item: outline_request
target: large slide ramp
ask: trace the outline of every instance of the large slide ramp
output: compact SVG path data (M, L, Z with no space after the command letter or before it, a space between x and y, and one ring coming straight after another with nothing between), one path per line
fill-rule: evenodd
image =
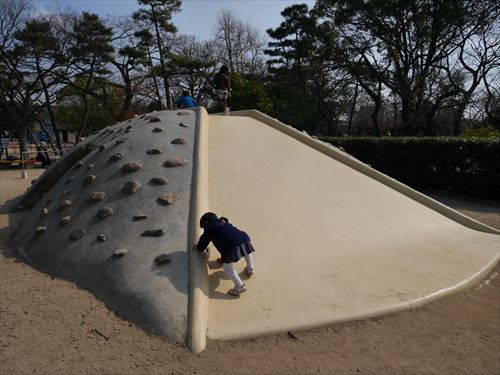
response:
M464 288L476 282L494 267L499 258L500 248L499 232L464 216L372 169L346 154L309 137L257 111L243 111L227 116L208 116L208 202L210 210L226 217L235 225L250 234L255 248L255 275L246 280L247 290L237 301L225 293L233 285L220 268L215 267L215 250L209 263L209 279L208 338L222 340L240 338L365 318L418 306ZM242 259L236 266L243 278L245 265Z

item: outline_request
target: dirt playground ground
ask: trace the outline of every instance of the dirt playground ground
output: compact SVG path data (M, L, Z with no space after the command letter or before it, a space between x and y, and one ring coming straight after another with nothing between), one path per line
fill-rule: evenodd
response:
M182 345L146 333L131 323L119 319L89 292L79 289L67 281L53 278L30 267L12 249L9 240L26 212L8 213L16 197L20 196L42 170L29 170L29 180L21 180L19 170L1 170L0 178L0 374L247 374L500 374L500 287L499 266L480 284L469 290L419 308L368 320L336 325L305 331L296 331L249 340L222 342L209 342L205 351L198 355L192 354ZM500 228L500 203L426 192L449 206L491 226Z

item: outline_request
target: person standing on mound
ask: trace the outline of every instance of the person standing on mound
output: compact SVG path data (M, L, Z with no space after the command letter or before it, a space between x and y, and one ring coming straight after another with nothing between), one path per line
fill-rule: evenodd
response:
M229 75L229 71L228 66L222 65L218 73L214 76L213 81L213 86L215 87L215 91L216 99L218 104L224 111L224 115L229 115L229 108L227 104L227 99L231 94L231 85Z
M216 214L211 212L206 212L200 219L200 227L204 230L197 244L193 246L193 250L201 251L205 251L211 241L221 254L221 261L225 274L234 282L235 286L227 292L233 296L239 296L242 292L246 291L246 287L237 273L234 268L234 264L244 257L247 265L246 270L248 276L254 275L254 267L252 254L255 250L251 243L250 237L244 232L229 223L227 218L224 217L218 218Z

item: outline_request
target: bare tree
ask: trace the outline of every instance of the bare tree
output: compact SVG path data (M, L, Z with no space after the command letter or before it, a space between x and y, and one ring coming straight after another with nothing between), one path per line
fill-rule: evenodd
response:
M369 0L358 2L351 2L331 0L318 0L315 7L334 33L341 37L343 45L357 53L351 55L357 60L361 57L364 65L370 70L370 74L392 91L400 96L402 121L407 134L412 134L423 120L428 104L425 100L428 89L429 79L444 59L457 51L459 42L464 39L464 29L468 36L475 31L482 13L489 8L497 7L492 0L463 0L455 2L424 0L414 0L408 1L388 0L384 2Z
M481 83L485 80L489 81L488 78L491 72L500 67L500 38L499 9L495 7L490 9L485 13L481 15L482 17L475 26L475 30L471 32L466 29L462 31L463 35L458 45L458 51L454 57L456 61L450 69L450 57L445 68L449 79L454 88L460 95L457 101L454 122L454 135L458 136L461 129L461 124L466 108L470 104L474 94Z
M25 64L25 57L22 48L22 44L15 36L24 26L30 15L31 2L23 0L7 0L0 2L0 43L1 47L0 52L0 105L11 117L15 118L14 130L16 131L21 153L27 150L26 140L31 122L34 107L40 107L40 99L42 92L38 76Z
M14 47L14 34L23 27L24 23L29 16L29 13L31 9L31 0L1 0L0 5L0 56L4 57L4 53Z
M84 109L76 138L77 144L85 131L90 110L90 100L92 96L97 96L99 91L99 81L103 81L110 73L106 66L114 49L111 44L112 34L112 30L104 24L98 15L85 12L82 15L74 19L71 30L72 44L69 50L72 56L71 60L73 76L67 76L67 83L73 88L74 92L79 94L83 102Z
M264 68L263 55L263 50L266 44L266 39L262 33L257 29L239 19L230 9L222 9L218 14L215 27L215 38L214 42L219 53L219 59L232 71L244 74L257 74L262 72Z
M123 92L124 98L121 111L124 116L130 109L134 97L139 91L139 87L143 84L147 77L148 60L148 44L141 38L140 27L137 22L130 17L126 16L112 17L105 22L110 26L113 31L113 44L115 47L115 53L109 56L109 63L116 69L118 76L115 75L110 83Z
M493 127L500 130L500 84L498 83L500 80L500 72L496 72L496 74L488 77L484 76L483 81L487 94L484 108L487 116L488 120Z
M176 72L175 77L174 88L177 95L184 91L189 91L191 95L199 101L202 94L202 88L205 83L207 78L211 76L215 73L215 67L217 59L216 48L213 40L204 41L200 41L193 36L185 35L180 35L172 40L171 49L175 57L173 59L177 66L173 71Z
M18 47L23 56L23 64L28 72L35 74L43 91L44 107L48 114L53 128L57 146L60 152L62 152L62 146L55 113L52 105L56 99L57 88L67 74L69 69L69 62L64 49L66 44L67 38L66 33L61 33L52 25L56 25L58 20L53 14L46 17L42 17L38 16L26 21L24 28L15 34L15 38L19 42ZM43 126L43 121L39 121L43 131L47 132ZM50 136L49 139L52 144Z
M167 69L167 65L170 55L167 41L169 33L174 35L177 30L171 21L173 14L179 11L181 6L181 0L137 0L143 7L133 14L134 19L141 21L148 25L153 30L152 37L152 41L156 46L159 58L155 58L159 63L158 75L162 78L164 86L167 108L172 108L172 103Z

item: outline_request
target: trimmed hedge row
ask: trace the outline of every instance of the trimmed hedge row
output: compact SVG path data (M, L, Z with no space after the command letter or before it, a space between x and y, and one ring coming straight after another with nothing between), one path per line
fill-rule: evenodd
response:
M413 187L437 189L479 197L500 200L500 138L462 138L440 137L412 137L356 138L322 137L322 140L338 147L342 147L345 151L363 162L403 183Z

